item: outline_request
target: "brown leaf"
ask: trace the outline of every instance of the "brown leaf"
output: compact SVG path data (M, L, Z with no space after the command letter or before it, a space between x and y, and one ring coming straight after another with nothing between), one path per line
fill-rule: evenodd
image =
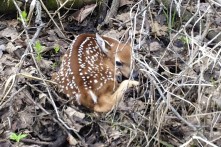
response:
M2 57L3 53L3 52L5 49L6 48L4 44L3 44L1 45L0 46L0 59Z
M68 141L70 145L74 146L78 144L77 140L70 134L68 134Z
M85 118L85 114L75 110L76 109L74 109L70 107L68 107L65 111L69 116L70 117L77 117L81 119L84 119Z
M9 27L1 31L0 32L0 36L3 36L11 39L12 41L16 39L17 37L18 39L18 35L19 36L17 31L16 28L12 27Z
M153 21L152 28L152 32L156 34L158 36L165 36L167 33L168 27L164 25L160 26L162 25L159 25L159 23L155 21L154 23Z
M6 49L5 49L9 54L13 55L15 50L21 47L22 46L16 46L11 43L13 42L9 42L6 46Z
M120 0L120 7L125 6L123 5L128 5L133 4L133 1L129 0Z
M161 44L160 46L159 42L155 41L153 42L151 42L150 45L150 51L157 51L161 49Z
M90 4L92 5L88 5L82 8L76 12L74 14L73 19L74 19L80 23L81 22L90 14L93 12L97 5L98 4Z
M44 69L50 69L52 67L53 63L52 61L48 60L42 59L40 62L39 66Z
M47 96L47 95L43 93L40 93L39 96L40 104L44 105L45 107Z

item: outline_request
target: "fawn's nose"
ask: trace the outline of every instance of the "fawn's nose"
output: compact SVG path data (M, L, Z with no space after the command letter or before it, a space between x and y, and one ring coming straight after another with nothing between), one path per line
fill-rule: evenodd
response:
M116 75L116 79L118 83L122 82L124 80L129 79L122 74L120 73L117 74ZM139 72L137 70L133 70L131 76L132 79L138 81L139 79Z

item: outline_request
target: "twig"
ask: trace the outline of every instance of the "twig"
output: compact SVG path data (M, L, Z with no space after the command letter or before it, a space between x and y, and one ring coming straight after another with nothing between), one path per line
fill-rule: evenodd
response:
M57 24L54 20L53 18L47 9L42 0L38 0L40 1L43 8L46 12L54 24L57 28L58 30L65 39L65 36L58 25Z
M63 125L64 127L65 125L66 129L71 130L75 132L77 135L77 131L73 129L66 125L62 119L61 119L59 114L58 111L57 107L53 99L50 91L49 88L46 83L46 80L42 80L44 85L46 86L46 89L49 96L48 100L50 101L55 111L57 118ZM40 79L44 79L39 67L33 54L31 54L31 56L33 60L38 72L40 76ZM28 32L26 28L26 25L23 19L21 19L22 21L22 23L26 33L27 39L30 40L28 34ZM16 0L13 0L14 3L16 7L19 12L21 18L22 18L21 11L19 7L17 5L15 1ZM43 0L40 0L41 3L43 7L48 14L51 19L51 16L47 10L43 2L41 1ZM41 13L40 11L36 11L38 12L37 15L38 15L37 17L41 23L42 24L41 17ZM32 52L33 51L32 46L30 46L34 43L33 42L29 42L27 43L29 48L30 48ZM38 0L36 5L37 7L36 9L38 10L40 6ZM55 22L54 22L53 18L52 20L55 24L57 28L58 27L59 31L61 31ZM32 37L34 38L30 41L32 41L36 38ZM40 31L42 29L39 29L39 33ZM47 111L45 111L46 113L47 115ZM39 25L42 26L43 26L43 25ZM61 33L63 34L62 31ZM35 33L37 34L37 32ZM37 37L37 35L35 36ZM80 139L80 136L79 137Z
M59 10L65 6L69 1L70 0L66 0L64 3L60 4L60 7L54 12L53 16L50 17L53 18L51 19L49 21L46 26L46 27L51 23L49 22L53 21L53 23L57 23L56 22L52 20L53 19L56 15L57 14L59 14ZM62 30L63 28L63 26L61 22L60 23L62 26ZM72 3L72 5L73 5L73 4ZM70 7L71 7L71 6L70 5ZM47 9L47 11L48 11L48 10ZM67 13L67 12L66 11L66 13ZM60 19L59 18L59 20L60 20Z
M28 86L26 85L24 85L24 86L10 96L4 103L0 105L0 110L2 110L5 106L6 108L6 104L10 102L8 101L10 101L18 94Z
M196 140L200 140L204 142L208 145L209 145L213 147L218 147L218 146L210 142L209 141L198 136L194 136L196 135L193 136L185 143L180 146L181 147L185 147L189 146L192 141Z
M77 132L78 131L72 128L70 128L59 118L57 118L57 119L52 116L51 113L50 113L46 110L38 103L33 100L32 97L28 96L30 95L25 95L30 99L28 100L31 100L33 104L37 106L44 112L46 113L44 114L46 114L53 119L54 122L58 123L61 128L67 132L65 133L70 133L65 129L71 130L77 135L82 142L83 144L84 142L84 141L81 137ZM63 128L64 125L66 129Z
M104 22L100 25L102 26L108 24L109 24L109 23L111 19L112 18L116 16L120 3L120 1L118 0L113 0L111 6L111 7L107 15L106 16Z
M30 139L24 139L26 138L22 139L21 138L21 142L27 143L30 144L34 144L37 145L35 144L40 145L53 145L53 142L48 142L38 141Z
M148 70L149 68L149 72L147 72L145 73L149 75L148 76L154 84L156 87L161 96L165 102L167 102L168 107L169 107L176 116L182 121L189 126L194 130L196 131L197 130L196 127L191 124L187 121L177 112L173 106L169 103L168 102L165 96L164 95L164 94L161 89L158 85L156 81L155 82L156 77L155 76L152 72L153 72L151 68L146 64L142 64L144 63L139 60L137 60L140 64L144 65ZM153 75L155 78L155 79L151 76Z

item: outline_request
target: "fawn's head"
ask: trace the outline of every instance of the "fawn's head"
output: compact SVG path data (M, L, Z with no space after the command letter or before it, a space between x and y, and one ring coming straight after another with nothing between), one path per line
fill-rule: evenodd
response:
M124 76L128 78L130 75L132 67L132 59L131 54L132 50L130 44L128 43L123 44L116 40L105 36L101 37L97 34L96 35L96 39L97 43L102 50L104 54L108 55L107 56L112 62L115 66L115 69L117 74L121 73Z

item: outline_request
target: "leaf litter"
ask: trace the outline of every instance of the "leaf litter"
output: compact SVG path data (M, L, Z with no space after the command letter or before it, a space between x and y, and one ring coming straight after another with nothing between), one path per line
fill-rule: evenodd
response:
M113 111L106 114L99 114L91 112L85 108L79 107L75 105L56 89L56 87L50 80L52 72L56 71L62 61L60 59L67 49L72 39L78 34L82 32L93 32L97 28L90 28L89 24L96 26L97 5L89 5L84 7L74 14L69 12L66 17L74 17L75 21L69 22L62 20L62 24L68 32L62 31L71 39L64 39L57 28L50 26L40 33L38 39L44 48L41 54L42 60L36 63L32 57L36 55L34 52L29 53L24 61L19 73L19 64L23 60L23 56L27 47L25 34L19 30L23 29L17 20L13 20L1 18L7 26L0 30L0 95L1 99L0 112L1 119L0 128L0 137L5 140L0 142L0 146L16 145L17 144L8 140L9 132L22 132L28 134L27 139L21 140L20 145L32 144L32 146L87 146L166 146L205 145L218 146L221 144L220 111L220 60L219 44L215 44L207 38L204 38L202 43L199 33L200 28L195 28L198 23L188 24L184 19L182 23L187 27L184 29L178 20L181 19L176 15L171 20L173 24L170 29L168 24L169 14L161 11L159 2L151 5L146 12L144 8L145 1L136 1L122 0L117 16L113 20L113 26L100 31L104 34L119 39L125 35L130 34L133 38L136 65L135 69L139 70L137 78L141 83L138 89L129 90L125 97ZM210 5L207 3L200 3L199 11L211 15L210 11L215 11L220 14L220 8L207 10ZM188 1L183 1L183 6L187 6L187 11L198 13L193 8L197 7L197 3L191 2L191 6L188 5ZM214 13L212 29L218 29L220 17ZM57 53L54 49L55 44L59 45L60 49ZM197 19L206 21L208 16L204 16ZM149 14L145 16L142 12ZM131 27L132 31L127 32ZM207 28L201 28L202 31ZM34 36L30 33L31 38ZM50 99L50 95L54 98Z

